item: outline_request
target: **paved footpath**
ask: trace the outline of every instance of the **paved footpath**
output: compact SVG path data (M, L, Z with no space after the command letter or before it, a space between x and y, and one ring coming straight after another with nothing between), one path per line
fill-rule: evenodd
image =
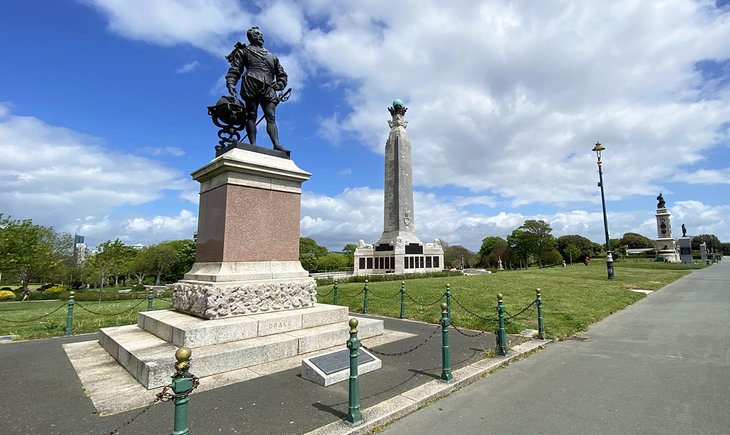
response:
M385 433L428 434L458 433L543 434L730 434L730 259L726 257L722 262L705 269L696 271L629 307L593 325L577 339L557 343L445 398L388 426Z
M90 398L85 396L82 386L62 347L64 343L97 340L96 333L77 336L0 344L0 369L3 377L0 383L0 434L78 435L85 434L106 434L133 418L140 410L134 410L108 416L98 416ZM326 388L300 378L300 369L296 368L207 391L196 392L191 395L189 421L192 434L302 434L341 420L346 415L348 404L348 382L342 382ZM378 404L430 382L439 377L441 370L441 337L437 334L422 346L418 346L438 329L435 325L396 319L385 319L385 326L388 330L408 333L408 338L377 346L378 351L392 353L417 348L403 357L382 357L383 368L361 376L361 402L364 409L369 409ZM452 333L452 367L457 370L483 360L484 350L495 347L494 334L488 334L470 338ZM120 429L119 434L169 434L172 429L173 406L169 401L154 406L130 424ZM193 353L191 372L195 373L195 357Z

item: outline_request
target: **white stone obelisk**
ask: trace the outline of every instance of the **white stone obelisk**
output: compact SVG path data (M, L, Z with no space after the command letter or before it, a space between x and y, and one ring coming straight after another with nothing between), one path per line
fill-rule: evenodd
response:
M355 274L360 275L394 273L398 274L437 271L443 269L443 250L438 239L431 243L423 244L416 234L413 201L412 157L411 146L406 130L407 122L404 118L407 108L397 98L389 109L392 118L388 122L391 129L385 147L384 198L384 218L383 233L375 245L365 243L361 240L355 252Z

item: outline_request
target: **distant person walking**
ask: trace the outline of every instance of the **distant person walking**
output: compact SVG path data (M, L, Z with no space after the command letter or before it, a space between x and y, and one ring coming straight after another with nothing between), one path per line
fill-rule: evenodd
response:
M27 287L25 287L22 293L23 297L21 302L26 301L27 298L28 300L31 293L29 288Z

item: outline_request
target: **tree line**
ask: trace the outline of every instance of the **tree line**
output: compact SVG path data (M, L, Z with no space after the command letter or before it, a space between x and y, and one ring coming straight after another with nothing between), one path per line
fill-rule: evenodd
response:
M71 234L58 232L53 228L35 224L30 220L15 220L0 214L0 282L18 284L25 288L31 283L59 283L73 288L86 287L130 286L134 284L160 284L164 282L175 282L188 272L195 260L195 242L191 240L175 240L138 248L126 245L118 239L101 243L95 251L79 252L75 249L75 239Z
M30 283L58 283L73 287L93 287L102 289L109 286L125 286L176 282L188 272L195 260L195 242L191 240L173 240L139 248L128 246L118 239L101 243L94 252L76 253L72 234L57 232L54 228L33 224L32 220L14 220L0 213L0 283L18 283L25 288ZM484 238L478 252L473 252L460 245L451 245L443 241L445 265L452 267L473 267L496 268L501 260L504 268L522 268L536 265L540 267L581 261L586 258L605 254L605 246L578 235L553 236L551 226L543 220L527 220L506 237L490 236ZM330 251L310 237L300 237L299 258L304 269L313 272L346 271L352 269L356 244L346 244L341 251ZM625 233L621 239L611 239L612 251L618 256L626 254L626 249L643 248L655 248L655 241L636 233ZM692 239L692 249L698 251L700 243L705 243L709 251L730 255L730 243L722 243L714 234L702 234Z

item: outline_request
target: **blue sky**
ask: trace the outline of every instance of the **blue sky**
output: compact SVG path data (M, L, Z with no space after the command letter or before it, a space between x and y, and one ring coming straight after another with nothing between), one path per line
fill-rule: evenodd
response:
M388 107L395 97L404 100L413 150L416 230L424 242L436 238L477 250L484 236L505 236L527 219L543 219L552 225L554 235L579 234L603 243L603 225L593 144L599 139L606 147L603 157L609 226L612 238L634 231L655 239L655 196L662 191L672 214L676 238L683 222L691 234L712 233L730 242L730 14L728 2L673 0L661 2L507 1L293 1L42 0L0 2L0 38L3 46L0 73L0 213L84 235L89 246L118 238L132 245L191 237L197 226L197 185L188 175L214 158L216 131L205 111L224 93L225 56L251 25L262 27L267 47L279 56L294 89L292 99L278 107L280 136L298 166L314 175L303 185L301 231L334 251L360 239L373 242L383 230L383 151L388 132ZM261 144L269 146L265 133L260 132Z

